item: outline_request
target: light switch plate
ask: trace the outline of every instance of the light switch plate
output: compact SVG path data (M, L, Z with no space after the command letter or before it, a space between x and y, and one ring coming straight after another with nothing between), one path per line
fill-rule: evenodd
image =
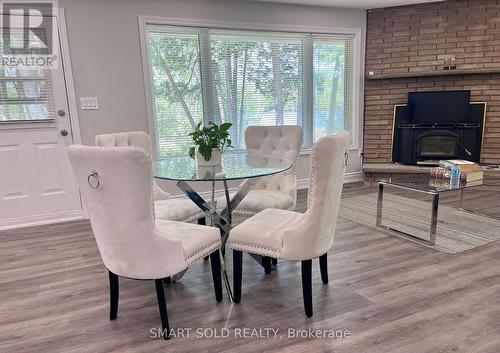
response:
M97 97L80 97L80 101L81 109L84 110L95 110L99 109L98 101Z

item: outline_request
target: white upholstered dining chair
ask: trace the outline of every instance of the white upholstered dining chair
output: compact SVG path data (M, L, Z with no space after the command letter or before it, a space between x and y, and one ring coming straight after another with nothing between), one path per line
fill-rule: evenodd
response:
M340 202L349 138L347 132L338 135L323 137L312 147L310 180L308 200L308 209L304 214L286 210L269 208L246 220L231 230L228 242L233 250L234 292L234 302L239 302L241 298L242 276L242 252L292 261L301 261L302 273L302 280L305 314L309 317L313 316L312 301L312 259L319 257L322 281L328 284L327 263L327 253L333 245L335 231Z
M143 148L129 147L100 147L73 145L68 148L69 159L72 166L102 259L109 273L110 289L110 320L116 319L118 307L118 276L136 279L154 279L163 330L168 334L169 328L163 283L163 279L169 277L186 269L197 260L209 255L211 260L214 287L217 301L222 301L222 288L219 253L221 242L218 229L199 225L180 222L154 219L152 202L152 163L150 155Z
M293 162L293 166L285 172L262 178L244 198L233 212L234 223L245 219L254 215L267 208L274 208L288 210L293 210L296 205L297 194L296 181L297 163L298 157L302 143L303 129L299 126L287 125L279 126L250 126L245 131L246 153L283 158ZM217 207L222 209L226 206L226 202L225 198L217 199Z
M194 223L205 224L205 216L201 210L190 200L183 198L179 198L171 199L169 194L162 190L153 178L153 197L155 208L155 218L161 219ZM114 147L127 146L143 148L149 155L152 155L152 147L150 135L141 131L133 131L129 132L125 132L97 135L95 139L96 146L107 147Z

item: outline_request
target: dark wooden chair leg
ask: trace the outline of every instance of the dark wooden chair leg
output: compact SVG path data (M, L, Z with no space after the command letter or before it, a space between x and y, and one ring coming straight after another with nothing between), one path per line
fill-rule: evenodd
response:
M211 263L211 267L213 280L215 295L217 302L223 301L222 300L223 296L221 268L220 258L220 254L219 250L217 250L209 255L210 257Z
M242 251L234 250L233 251L233 278L234 301L235 303L239 303L241 299L242 281Z
M170 337L170 331L168 319L167 308L166 303L163 283L163 279L155 279L155 283L158 303L160 313L162 328L164 335L164 337L167 341Z
M263 256L262 259L262 265L264 268L266 274L270 274L271 272L271 257L265 256Z
M115 274L110 271L108 271L109 276L110 292L110 320L115 320L117 317L118 304L119 296L119 288L118 275Z
M303 297L305 313L307 317L313 317L312 292L312 260L305 260L301 262L302 281Z
M327 255L325 252L325 254L319 257L319 259L320 269L322 282L325 284L328 284L328 270L327 259Z
M278 259L276 258L272 258L272 265L276 266L278 263Z
M204 217L202 217L198 219L198 224L201 225L206 225L206 218ZM205 256L204 259L206 261L208 260L210 256Z

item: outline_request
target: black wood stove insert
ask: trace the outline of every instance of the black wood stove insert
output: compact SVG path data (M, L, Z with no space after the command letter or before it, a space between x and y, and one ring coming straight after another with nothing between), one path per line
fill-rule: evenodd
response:
M443 159L462 159L479 162L481 151L486 106L485 102L469 102L470 91L449 91L445 92L418 92L409 94L407 105L396 105L394 111L394 119L392 161L410 165L425 164L431 164L435 161Z

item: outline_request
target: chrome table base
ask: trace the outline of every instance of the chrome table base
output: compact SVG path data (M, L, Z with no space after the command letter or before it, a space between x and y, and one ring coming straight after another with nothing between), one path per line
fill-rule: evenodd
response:
M184 270L180 272L175 274L176 275L171 276L171 281L175 282L180 280L184 275L187 271L187 269Z
M238 205L258 181L258 179L247 179L240 187L236 194L231 198L230 198L228 185L226 180L222 180L224 185L224 190L226 201L226 206L221 213L217 212L215 205L215 181L212 182L211 199L211 203L206 202L186 181L178 181L177 185L186 195L190 199L200 208L211 221L211 225L219 228L221 233L222 246L221 249L221 269L225 287L231 302L233 302L233 296L231 286L227 274L225 262L225 257L226 243L232 228L232 212ZM175 276L181 275L177 280L183 275L183 273Z
M435 192L426 191L409 188L393 184L389 184L384 182L379 182L378 187L379 185L377 206L376 227L380 228L386 231L410 238L427 244L434 245L436 241L437 221L439 202L439 193ZM431 222L429 236L429 240L386 226L382 225L383 196L384 194L384 185L390 185L397 188L400 188L428 194L433 196L432 207Z

